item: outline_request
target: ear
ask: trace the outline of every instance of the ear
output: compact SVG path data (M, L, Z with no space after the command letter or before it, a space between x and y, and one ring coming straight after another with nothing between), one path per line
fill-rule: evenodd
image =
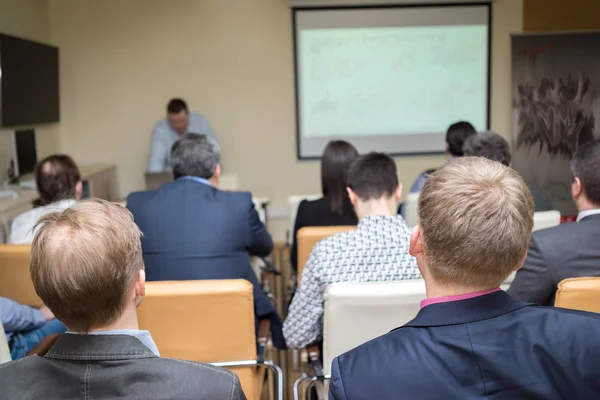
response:
M514 270L515 272L521 269L524 264L527 257L527 251L526 251L524 256L521 262L516 266Z
M353 206L356 206L358 198L351 188L347 187L347 190L350 201Z
M402 184L398 184L398 186L395 191L394 196L395 200L398 201L401 199L402 193Z
M80 200L82 196L83 190L83 186L82 181L78 181L75 186L75 192L74 190L75 200Z
M221 168L220 164L217 164L215 168L215 170L212 177L213 178L217 180L221 179L220 178L221 172Z
M575 199L575 200L580 197L583 191L583 186L580 179L576 176L573 180L571 190L573 199Z
M141 303L145 295L145 282L146 280L145 275L145 271L142 269L140 269L138 275L138 276L135 282L136 307L138 307Z
M422 254L423 250L423 244L419 225L416 225L413 229L410 239L409 252L410 256L416 257L421 254Z

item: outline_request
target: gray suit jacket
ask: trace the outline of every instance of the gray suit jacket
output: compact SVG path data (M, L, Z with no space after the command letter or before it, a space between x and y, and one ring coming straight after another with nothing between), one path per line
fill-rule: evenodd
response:
M546 306L553 306L558 284L563 279L577 277L600 276L600 214L595 214L584 218L577 222L564 224L551 228L541 230L533 233L527 257L523 266L517 273L515 279L507 292L517 299Z
M129 399L160 400L167 399L246 400L237 375L227 370L199 363L157 357L135 337L124 335L111 335L101 336L64 334L44 357L33 356L0 365L0 399L83 399L87 400L106 399Z

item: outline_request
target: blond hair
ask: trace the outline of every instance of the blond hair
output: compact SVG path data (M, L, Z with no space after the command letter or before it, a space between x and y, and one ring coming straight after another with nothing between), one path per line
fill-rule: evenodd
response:
M136 225L130 212L120 205L97 199L88 199L77 203L65 211L46 214L38 222L39 229L32 243L30 271L35 290L42 300L69 329L79 332L89 332L91 329L104 326L112 322L122 314L129 294L143 264L141 245L141 233Z
M478 157L462 157L450 161L428 177L419 197L419 217L425 256L432 278L440 284L457 284L475 287L497 287L522 262L527 250L533 225L533 199L521 176L515 171L497 162Z

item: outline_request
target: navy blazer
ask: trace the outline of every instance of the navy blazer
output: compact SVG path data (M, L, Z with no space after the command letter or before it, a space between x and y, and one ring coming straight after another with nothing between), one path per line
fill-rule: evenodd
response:
M274 307L263 291L250 265L250 255L267 256L273 249L272 239L262 223L254 207L250 193L222 191L197 181L181 178L173 182L165 184L157 190L133 193L127 198L127 206L143 234L142 245L147 281L215 279L246 279L253 284L255 315L259 318L270 318L272 323L272 335L274 344L279 347L285 346L281 328L282 324Z
M514 299L505 292L499 291L493 293L465 300L429 305L420 310L416 318L404 326L344 354L333 360L329 400L442 399L529 399L600 399L600 315L577 311L537 306Z

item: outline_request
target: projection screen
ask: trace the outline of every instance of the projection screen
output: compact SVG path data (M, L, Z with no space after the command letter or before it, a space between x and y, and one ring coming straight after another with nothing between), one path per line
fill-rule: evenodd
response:
M360 152L381 151L397 155L439 153L444 152L444 137L448 125L459 120L468 120L479 130L489 129L489 103L490 5L457 5L342 8L294 9L294 31L298 159L319 157L328 141L342 138L355 145Z

